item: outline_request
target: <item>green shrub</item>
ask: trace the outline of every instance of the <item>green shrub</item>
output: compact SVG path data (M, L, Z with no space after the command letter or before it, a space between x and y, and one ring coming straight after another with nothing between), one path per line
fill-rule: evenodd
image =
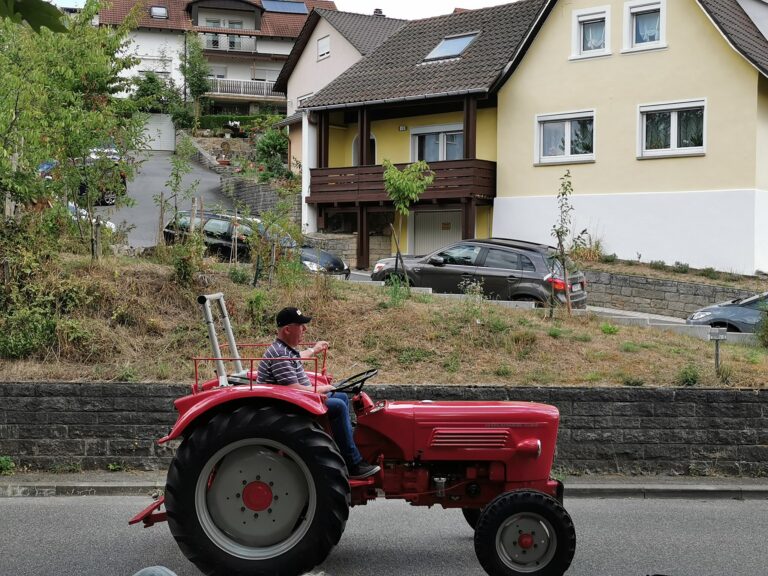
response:
M21 308L13 311L0 321L0 358L11 359L18 359L27 358L51 346L55 342L56 326L56 321L50 314L43 310L28 308Z
M388 298L388 302L386 307L395 308L402 306L405 301L407 301L410 295L410 290L407 282L399 276L393 275L387 279L385 290Z
M502 364L494 370L494 375L501 377L508 377L512 375L512 369L506 364Z
M667 266L665 262L662 260L653 260L649 262L649 267L656 270L665 271L667 270Z
M252 325L257 326L270 326L273 322L271 310L273 306L273 300L268 291L260 289L254 289L247 298L246 303L246 309L247 315Z
M768 311L762 311L763 317L762 321L758 325L756 331L756 336L758 340L762 346L768 348Z
M620 347L620 351L627 353L635 353L637 352L642 348L634 342L623 342Z
M562 328L556 327L550 327L547 333L550 337L554 339L558 339L562 336L563 332Z
M603 254L600 258L600 262L605 263L615 263L618 259L616 253L611 253L613 254Z
M245 266L237 265L231 265L228 271L228 275L230 279L233 283L238 284L245 285L249 283L251 279L251 275L249 267Z
M0 456L0 475L6 476L14 473L16 466L11 457L7 456Z
M201 234L189 234L184 242L175 244L171 248L171 259L175 274L175 281L182 286L188 287L192 285L198 272L201 271L205 247Z
M680 370L676 378L676 383L681 386L694 386L698 384L700 380L700 375L696 366L692 364L688 364Z
M490 332L495 333L502 333L506 332L509 328L508 324L504 318L493 315L487 319L487 326Z
M716 370L716 374L718 378L723 385L728 385L731 381L733 374L732 368L728 365L724 364L720 364L720 366Z
M673 272L683 274L688 274L690 270L689 264L677 261L676 261L672 269Z
M631 376L627 375L623 375L621 381L622 385L630 387L639 387L645 385L644 380L638 377Z
M720 274L714 268L708 267L703 269L702 269L697 272L698 275L704 277L714 280L720 279Z
M605 322L600 325L601 332L606 335L616 335L619 331L619 327L611 324L607 322Z
M434 354L431 351L419 348L410 348L400 352L397 359L400 364L409 365L426 360Z

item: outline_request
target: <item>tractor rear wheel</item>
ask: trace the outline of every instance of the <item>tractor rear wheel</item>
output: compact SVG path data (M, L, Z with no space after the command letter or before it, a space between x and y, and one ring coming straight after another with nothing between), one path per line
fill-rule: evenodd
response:
M349 482L345 465L331 437L307 415L285 412L274 406L241 406L231 412L219 412L206 424L199 426L182 442L169 468L165 500L170 530L183 552L201 571L210 576L260 575L293 576L307 572L325 559L342 535L348 515Z
M515 576L523 574L538 576L561 576L569 567L574 555L576 541L574 525L569 515L557 500L543 493L532 491L517 491L501 494L482 510L475 532L475 550L478 559L489 576Z

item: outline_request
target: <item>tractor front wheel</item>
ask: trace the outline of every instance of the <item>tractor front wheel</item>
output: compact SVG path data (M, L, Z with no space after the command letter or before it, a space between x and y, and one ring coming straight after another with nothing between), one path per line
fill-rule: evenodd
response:
M165 500L170 530L183 552L201 571L210 576L260 575L293 576L307 572L324 560L342 535L348 515L349 486L345 465L332 439L308 415L286 412L274 406L241 406L231 412L219 412L208 423L197 427L182 443L169 469Z
M561 576L569 567L575 552L576 537L573 523L569 515L557 500L543 493L531 491L516 491L499 495L483 509L475 530L475 550L478 559L489 576L517 576L522 574L538 576Z

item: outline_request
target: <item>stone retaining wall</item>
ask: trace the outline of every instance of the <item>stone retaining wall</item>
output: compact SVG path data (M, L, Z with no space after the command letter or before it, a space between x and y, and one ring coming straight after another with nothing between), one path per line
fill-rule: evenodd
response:
M741 297L752 296L754 292L721 286L659 279L586 270L585 273L587 280L588 301L589 305L684 318L694 311L705 306Z
M272 210L276 207L280 197L275 187L267 183L260 183L240 176L221 174L221 192L226 195L249 208L251 214L256 215ZM297 194L289 218L297 224L301 222L301 197Z
M768 476L768 391L683 389L571 388L549 388L457 387L382 385L369 387L369 394L376 399L516 400L549 403L558 407L562 417L555 467L571 472L614 473L638 473L711 474ZM189 390L188 386L149 384L0 383L0 456L11 456L17 466L47 469L106 469L110 463L140 469L161 469L167 467L175 446L158 446L154 440L167 434L175 419L171 401Z

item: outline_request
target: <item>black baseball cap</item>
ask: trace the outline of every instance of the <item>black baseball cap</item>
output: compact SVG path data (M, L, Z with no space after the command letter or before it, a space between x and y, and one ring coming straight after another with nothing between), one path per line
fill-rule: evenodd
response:
M294 307L286 307L279 311L276 317L276 323L278 328L293 324L305 324L310 322L312 318L303 314L300 310Z

